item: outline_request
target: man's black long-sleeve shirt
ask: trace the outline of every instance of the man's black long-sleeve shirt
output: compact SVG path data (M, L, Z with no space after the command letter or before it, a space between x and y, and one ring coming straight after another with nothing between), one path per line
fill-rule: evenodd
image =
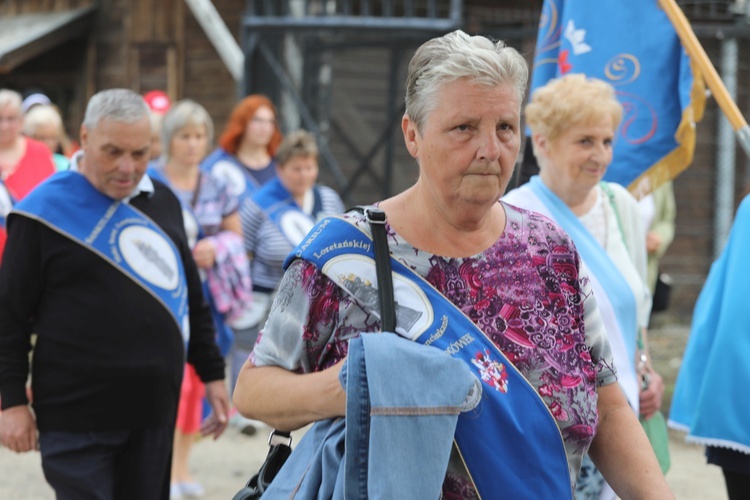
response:
M185 358L183 338L175 321L153 297L121 271L86 248L39 222L19 214L10 214L8 222L8 240L0 272L0 395L3 409L27 403L25 391L31 333L37 334L32 366L33 405L39 429L73 431L126 429L150 427L174 422ZM130 204L151 218L173 240L181 255L187 277L191 335L187 356L204 382L224 379L224 363L216 344L211 314L204 300L197 270L186 241L180 203L166 186L154 181L154 193L142 193L131 200Z

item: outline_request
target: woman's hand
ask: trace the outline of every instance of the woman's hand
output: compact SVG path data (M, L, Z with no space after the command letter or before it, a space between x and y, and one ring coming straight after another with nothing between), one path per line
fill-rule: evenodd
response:
M660 247L662 242L662 238L660 234L653 231L647 232L646 245L648 254L655 253Z
M649 380L648 387L639 393L639 399L640 415L646 419L651 418L661 407L664 390L664 385L662 377L650 366L646 366L646 374Z
M193 257L198 267L206 269L211 267L214 265L216 257L216 249L213 241L209 238L205 238L198 241L192 251Z

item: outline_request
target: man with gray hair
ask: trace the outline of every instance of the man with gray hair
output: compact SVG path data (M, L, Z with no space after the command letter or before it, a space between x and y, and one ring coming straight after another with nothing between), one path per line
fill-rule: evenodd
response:
M89 101L80 135L82 151L72 159L71 171L56 174L19 203L8 217L9 235L0 276L0 356L0 436L3 445L18 453L40 448L44 473L59 499L78 498L117 499L168 499L170 466L175 417L185 357L206 384L207 397L214 411L201 430L218 438L227 425L228 398L224 380L224 363L216 344L211 314L203 299L198 273L186 240L179 201L166 186L145 176L151 135L147 106L140 96L126 89L100 91ZM32 332L37 334L32 367L33 414L30 409L26 388Z

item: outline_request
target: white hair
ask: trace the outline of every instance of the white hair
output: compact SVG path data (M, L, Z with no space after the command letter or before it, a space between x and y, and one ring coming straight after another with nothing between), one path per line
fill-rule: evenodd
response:
M83 124L88 130L94 129L102 120L107 119L130 124L135 123L149 116L149 109L145 101L139 94L127 89L108 89L97 93L89 100L84 117Z
M525 59L514 49L505 45L503 41L493 41L483 36L470 36L459 29L443 36L431 39L419 47L409 63L405 94L406 113L420 131L428 115L436 104L435 96L443 84L465 78L490 87L510 83L518 96L519 109L525 93L528 77L528 66Z
M39 126L47 124L55 126L58 130L62 131L62 120L57 110L51 105L39 104L34 106L25 114L23 128L23 133L28 136L33 135Z

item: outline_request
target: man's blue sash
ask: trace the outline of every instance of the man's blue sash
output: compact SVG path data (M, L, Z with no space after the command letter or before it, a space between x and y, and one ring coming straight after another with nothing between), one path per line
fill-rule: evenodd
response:
M253 199L264 212L269 219L293 247L297 246L315 225L315 218L303 212L297 204L291 195L278 178L274 178L264 185L253 195ZM320 195L317 189L313 186L313 191L315 198L313 214L319 213L322 209L322 203Z
M486 497L571 499L572 495L568 465L563 438L553 416L536 390L495 345L474 323L423 278L391 258L397 313L397 333L421 344L434 346L467 363L484 382L482 401L475 409L459 416L455 437L458 449L479 494ZM378 315L377 283L371 237L344 219L337 217L329 217L322 220L286 261L286 267L296 258L302 258L313 264L373 314Z
M109 197L94 188L84 176L76 172L68 171L57 173L38 186L14 208L12 212L34 219L83 246L112 265L139 285L156 299L173 317L187 345L189 337L187 287L184 270L180 254L170 237L147 216L129 204Z

